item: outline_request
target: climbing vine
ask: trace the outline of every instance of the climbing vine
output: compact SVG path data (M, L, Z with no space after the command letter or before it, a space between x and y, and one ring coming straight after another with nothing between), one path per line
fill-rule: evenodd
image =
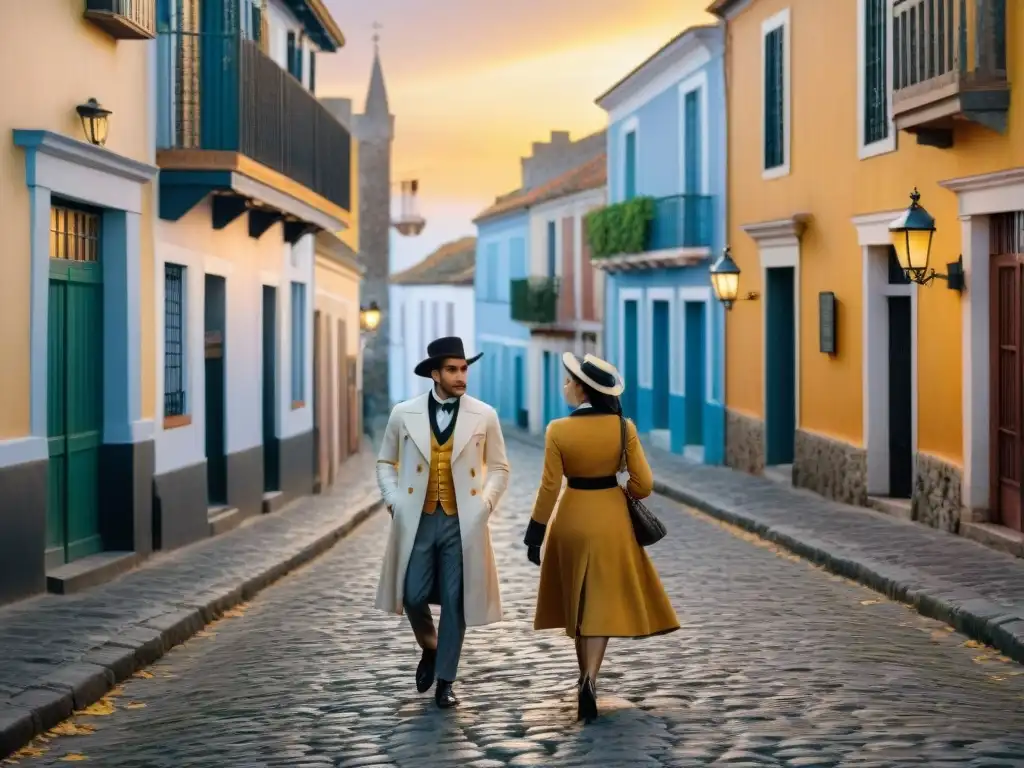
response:
M621 254L633 254L643 252L646 248L649 226L655 215L655 206L653 197L638 197L630 200L610 205L602 209L589 213L586 217L587 232L592 258L605 258Z

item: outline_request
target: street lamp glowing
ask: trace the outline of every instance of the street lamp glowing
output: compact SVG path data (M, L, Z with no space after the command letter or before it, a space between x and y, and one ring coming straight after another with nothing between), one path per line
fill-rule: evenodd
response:
M360 323L363 330L372 332L378 328L381 317L381 313L378 305L376 301L371 301L368 307L361 308L360 313Z
M724 305L729 310L737 299L739 284L740 269L731 257L731 252L728 246L718 261L711 267L710 272L713 289L717 299Z
M913 282L921 284L927 282L930 253L934 234L936 230L934 218L919 204L920 194L915 186L911 196L911 205L901 216L889 225L891 241L895 249L899 265Z

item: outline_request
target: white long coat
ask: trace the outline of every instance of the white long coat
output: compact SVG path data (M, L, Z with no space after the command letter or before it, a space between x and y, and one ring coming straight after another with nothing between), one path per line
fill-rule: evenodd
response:
M503 436L496 410L479 400L464 394L460 401L453 438L452 469L463 551L464 616L467 626L487 625L503 620L497 571L487 522L508 485L509 469ZM377 476L383 498L392 513L392 521L377 592L375 608L402 615L405 577L427 491L431 451L431 431L428 408L428 393L396 405L389 417L377 463Z

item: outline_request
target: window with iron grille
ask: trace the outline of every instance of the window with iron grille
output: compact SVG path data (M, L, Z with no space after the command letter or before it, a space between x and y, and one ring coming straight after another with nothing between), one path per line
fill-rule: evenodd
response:
M864 91L861 96L864 100L864 144L868 145L889 138L889 125L888 29L889 0L865 0L864 39Z
M786 160L785 133L785 115L784 110L785 96L784 25L779 25L764 35L764 170L770 170L784 165Z
M185 415L187 412L185 374L185 267L168 263L165 265L164 288L164 417Z
M292 366L291 379L292 398L293 403L304 402L305 392L305 368L306 364L305 345L306 287L304 283L292 282L291 287L291 362Z
M50 237L50 258L79 262L98 262L100 255L100 240L101 220L100 213L69 205L57 204L51 206Z

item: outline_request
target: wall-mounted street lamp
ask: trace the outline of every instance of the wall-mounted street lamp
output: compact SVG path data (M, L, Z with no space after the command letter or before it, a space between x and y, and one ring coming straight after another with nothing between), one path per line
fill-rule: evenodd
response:
M909 280L920 285L927 285L937 278L946 281L950 290L962 291L964 287L964 276L962 256L955 262L947 264L947 274L938 273L933 269L929 269L930 252L936 227L934 218L919 204L920 195L916 186L910 196L912 204L903 214L889 225L891 241L895 249L899 265Z
M361 307L360 312L360 324L361 330L372 333L377 329L380 323L381 313L378 305L376 301L371 301L367 307Z
M716 298L724 305L727 310L731 310L733 303L739 300L756 300L760 295L756 292L749 292L743 297L738 297L739 287L740 268L731 257L731 248L726 247L721 257L710 269L712 285Z
M85 136L90 143L97 146L104 146L108 135L108 117L112 112L102 107L95 98L90 98L87 102L76 107L77 112L81 119Z
M391 223L402 236L417 237L423 230L427 221L417 212L417 198L419 183L417 179L401 181L401 209L399 218Z

